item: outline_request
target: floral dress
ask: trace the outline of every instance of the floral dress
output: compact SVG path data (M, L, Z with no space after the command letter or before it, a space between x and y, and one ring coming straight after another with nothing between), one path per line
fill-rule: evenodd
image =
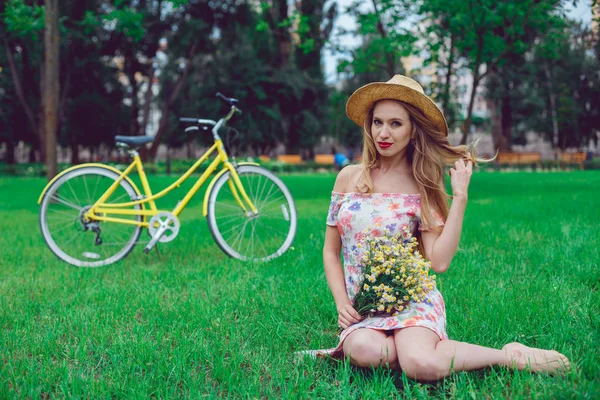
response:
M336 226L341 236L345 282L348 295L351 301L359 291L363 273L362 256L365 246L358 246L367 236L381 236L385 234L392 235L400 234L403 227L407 226L414 236L417 230L424 231L432 228L421 225L421 203L419 194L380 193L365 194L355 192L345 193L333 192L326 225ZM394 316L378 316L366 318L341 332L338 347L325 352L335 356L341 355L343 342L355 329L366 328L388 331L415 326L427 328L436 333L441 340L447 339L445 307L443 299L439 291L435 288L428 295L424 302L418 303L411 301L405 310ZM434 214L436 226L444 225L441 216Z

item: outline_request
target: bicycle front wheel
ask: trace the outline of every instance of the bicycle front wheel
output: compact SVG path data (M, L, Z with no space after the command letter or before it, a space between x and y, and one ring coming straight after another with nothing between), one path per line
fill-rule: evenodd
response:
M40 214L40 226L44 240L52 252L63 261L78 267L98 267L113 263L125 257L135 245L139 237L142 226L115 222L90 221L84 218L85 213L108 189L119 176L115 171L95 166L79 168L66 173L58 179L49 187L42 200ZM106 201L106 203L116 203L129 202L139 194L126 180L122 180L117 188ZM141 222L143 218L141 215L114 216L132 222ZM141 210L140 204L129 208L133 210Z
M258 211L258 215L251 215L250 210L244 211L236 200L235 193L237 189L231 177L231 172L227 172L218 178L209 195L208 210L208 226L213 237L218 246L229 256L245 261L267 261L280 256L289 249L294 239L297 227L297 213L291 193L282 181L270 171L262 167L245 165L237 168L238 175L246 193Z

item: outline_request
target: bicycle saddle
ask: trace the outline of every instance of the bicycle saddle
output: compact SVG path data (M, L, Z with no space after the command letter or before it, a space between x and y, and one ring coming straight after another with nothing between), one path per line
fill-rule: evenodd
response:
M114 137L117 144L122 144L126 145L130 147L138 147L153 141L155 137L149 136L122 136L118 135Z

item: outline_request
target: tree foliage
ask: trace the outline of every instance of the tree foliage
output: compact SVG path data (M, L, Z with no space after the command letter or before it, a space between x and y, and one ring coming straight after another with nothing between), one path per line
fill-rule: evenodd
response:
M471 128L474 94L485 81L485 96L492 106L496 147L504 148L524 141L527 130L542 132L558 147L582 146L598 133L598 66L600 41L593 41L587 31L565 21L564 0L492 1L431 0L415 2L391 0L355 1L345 12L355 23L355 27L333 31L333 24L339 12L334 0L261 0L64 0L59 3L60 57L59 62L58 143L72 149L72 161L77 163L80 148L112 147L115 134L145 135L153 113L160 112L155 142L146 156L155 157L159 143L178 148L195 141L208 145L211 135L186 136L177 119L183 115L217 119L227 111L227 106L214 97L217 91L240 99L244 114L231 123L240 132L227 135L229 143L238 151L262 154L282 151L309 156L322 136L329 135L338 143L353 147L360 143L361 130L345 117L345 104L352 91L369 82L389 80L394 74L403 73L407 57L422 58L425 67L433 67L436 75L425 88L444 110L450 123L463 120L464 139ZM8 149L7 161L14 162L13 150L20 140L32 147L31 158L44 159L43 79L45 66L43 37L45 9L41 0L9 0L0 3L0 139ZM472 90L466 116L459 115L456 75L469 70ZM323 70L323 52L327 47L341 57L336 86L326 85ZM155 67L160 38L169 40L163 65ZM348 35L359 39L359 45L343 44ZM157 94L153 91L156 81L161 91Z
M452 40L452 51L456 51L465 67L469 69L472 78L470 98L462 129L463 133L462 143L465 143L471 126L473 106L479 84L491 71L528 51L538 37L542 36L554 25L563 4L562 0L532 0L528 1L508 0L499 2L494 0L456 1L429 0L422 2L420 10L430 22L428 33L433 33L426 39L438 40L439 44L432 49L442 49L445 41ZM446 57L450 60L452 52Z

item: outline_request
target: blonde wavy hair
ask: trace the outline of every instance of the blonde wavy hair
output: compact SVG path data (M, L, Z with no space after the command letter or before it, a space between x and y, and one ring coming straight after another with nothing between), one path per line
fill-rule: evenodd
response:
M459 159L471 160L474 166L480 163L489 161L476 157L475 147L476 143L467 145L451 146L444 133L440 132L421 110L414 106L394 99L403 106L409 114L412 126L411 139L407 149L407 155L414 177L418 184L421 201L421 218L423 226L431 226L433 230L441 231L441 227L435 227L434 211L438 213L446 221L449 211L448 199L450 198L446 191L444 175L445 166L451 165ZM371 177L371 170L379 165L379 157L371 131L371 126L376 102L371 108L367 118L364 123L363 139L362 172L357 183L356 189L363 193L373 193L373 183Z

